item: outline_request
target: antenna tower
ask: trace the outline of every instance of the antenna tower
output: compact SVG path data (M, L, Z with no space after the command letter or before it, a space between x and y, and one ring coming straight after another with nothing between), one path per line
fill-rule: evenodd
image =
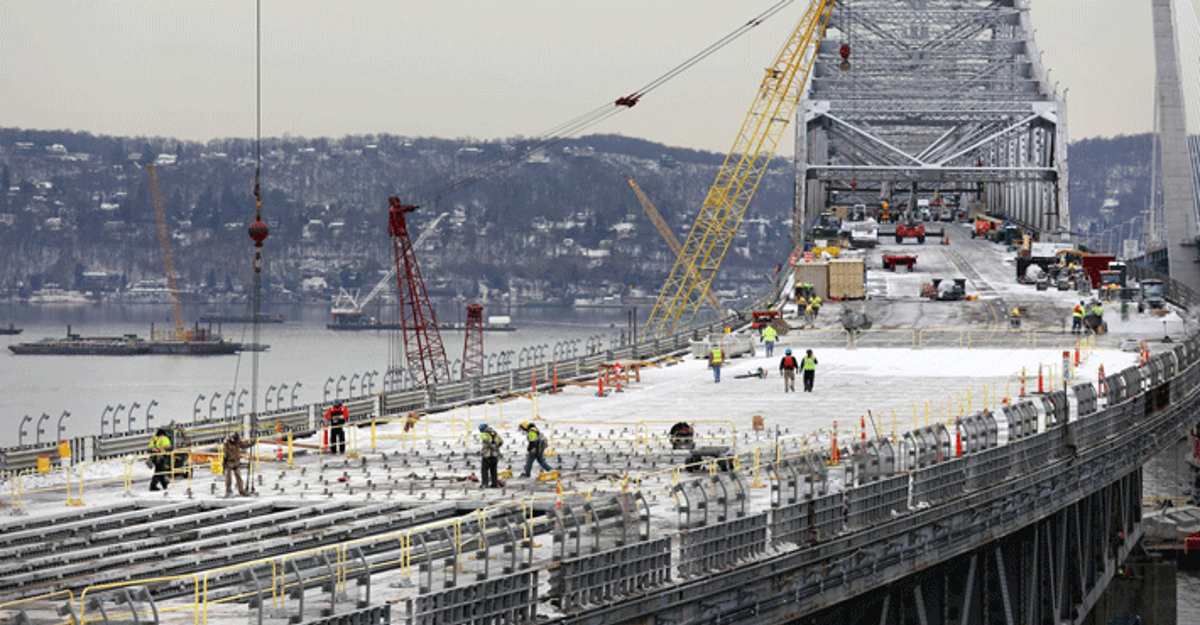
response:
M436 322L435 314L428 297L426 288L418 266L413 245L408 232L405 214L417 210L416 206L402 204L398 197L390 197L388 231L393 240L403 341L406 361L410 369L419 363L425 387L450 380L450 376L444 348Z

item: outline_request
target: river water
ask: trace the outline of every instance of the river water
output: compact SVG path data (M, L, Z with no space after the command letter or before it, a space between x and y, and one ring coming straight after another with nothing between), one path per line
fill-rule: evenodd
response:
M114 408L122 406L115 429L127 431L131 415L134 429L144 427L148 408L154 425L191 421L194 415L220 414L242 402L241 413L251 409L253 354L204 357L162 356L105 357L101 356L14 356L6 345L66 335L67 329L84 336L149 335L152 323L159 330L171 328L172 311L168 305L128 305L36 306L0 303L0 327L13 323L26 329L20 336L0 336L0 447L73 437L112 431ZM297 305L265 309L285 316L284 324L260 324L260 341L271 347L258 355L258 409L305 404L351 394L350 382L355 380L354 395L363 394L363 375L386 370L394 349L391 331L334 332L325 328L329 315L327 306ZM557 342L603 337L607 341L628 331L629 309L516 308L510 312L517 332L485 332L485 354L547 344L547 355ZM1146 495L1173 496L1185 494L1191 478L1184 458L1186 444L1162 452L1145 468ZM1200 623L1200 571L1181 571L1178 577L1178 623ZM462 331L446 331L441 335L449 360L461 359L464 339ZM251 329L243 324L227 324L220 329L228 339L251 342ZM439 303L439 320L464 321L450 301ZM243 308L185 309L185 318L196 319L201 312L244 313ZM376 374L369 391L381 391L382 374ZM107 412L108 425L100 424ZM55 434L61 422L62 436ZM43 433L35 432L40 421Z
M80 336L118 336L132 333L148 338L153 323L156 332L174 327L170 305L71 305L39 306L0 304L0 327L13 323L25 329L21 335L0 337L0 447L101 433L101 418L107 416L104 432L114 431L112 415L117 413L116 431L128 431L130 416L135 430L145 426L148 409L155 426L221 414L242 404L238 413L309 403L382 391L383 377L399 339L390 331L331 331L324 326L329 320L328 306L302 305L265 308L267 312L283 314L285 323L261 323L259 341L271 347L258 354L258 393L252 393L254 353L223 356L15 356L6 345L66 335L68 326ZM629 311L617 308L516 308L511 313L517 332L484 332L485 354L544 344L549 359L556 343L578 339L582 346L592 337L604 337L605 344L627 330ZM450 362L463 357L464 336L462 331L442 331L442 340ZM221 326L222 335L235 341L251 342L252 329L241 323ZM244 315L244 308L229 309L207 306L202 311ZM442 310L438 319L461 322L453 310ZM185 318L197 319L202 310L185 310ZM64 432L58 436L59 421Z

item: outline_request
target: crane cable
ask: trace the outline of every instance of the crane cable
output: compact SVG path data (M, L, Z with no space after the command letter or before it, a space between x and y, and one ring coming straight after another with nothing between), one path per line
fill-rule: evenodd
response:
M781 11L794 0L781 0L774 5L700 51L633 92L551 128L533 137L523 150L493 158L470 169L460 176L420 196L414 204L420 205L471 185L522 161L529 155L553 146L635 105L645 96L715 53Z

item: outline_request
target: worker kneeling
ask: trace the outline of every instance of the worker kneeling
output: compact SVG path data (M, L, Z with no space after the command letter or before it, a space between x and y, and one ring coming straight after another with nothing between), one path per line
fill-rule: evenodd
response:
M525 433L528 442L527 447L527 454L523 473L522 477L527 478L531 477L532 466L535 461L538 463L542 471L549 472L554 470L547 462L543 456L547 447L547 442L545 437L536 426L528 422L521 422L518 429Z

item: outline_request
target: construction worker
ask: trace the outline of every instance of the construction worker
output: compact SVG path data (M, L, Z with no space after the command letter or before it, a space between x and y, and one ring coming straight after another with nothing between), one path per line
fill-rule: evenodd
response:
M813 354L812 349L806 349L806 355L801 362L801 367L803 371L804 392L812 392L815 379L815 368L817 364L817 360Z
M498 488L502 486L498 478L498 462L501 455L502 439L496 431L485 424L480 423L479 428L481 439L481 488Z
M814 294L809 300L809 304L812 308L812 316L815 320L818 316L822 301L820 297Z
M1078 334L1082 333L1085 314L1085 303L1081 301L1073 308L1072 315L1072 334Z
M786 349L785 356L781 359L780 366L780 371L784 379L785 387L785 393L790 391L795 392L794 386L796 371L799 365L796 359L792 354L792 350Z
M343 426L345 425L348 419L348 411L340 400L336 400L334 404L327 411L325 417L326 422L329 429L329 453L334 454L345 454L345 434Z
M763 340L766 351L766 356L770 358L773 354L773 349L778 336L778 334L774 327L768 324L763 327L761 331L762 340Z
M809 301L804 302L804 313L805 329L813 327L814 323L814 310L810 299Z
M1020 327L1020 312L1019 307L1014 307L1009 315L1010 327L1015 329Z
M152 455L150 460L154 471L149 490L154 491L160 490L159 484L164 491L169 485L168 476L171 470L171 457L170 452L172 448L170 440L165 429L159 428L154 436L150 439L149 448Z
M1100 301L1096 300L1089 314L1095 318L1090 321L1092 331L1099 335L1104 332L1103 312L1103 307Z
M712 368L714 376L714 383L720 383L720 372L724 357L724 352L721 346L718 345L711 348L708 354L708 359L709 367Z
M239 494L246 497L249 493L245 486L240 473L241 451L254 445L251 441L243 441L239 433L235 432L228 436L222 446L222 461L225 478L225 499L233 496L231 488L231 480L235 478Z
M538 463L542 471L550 472L554 469L548 464L544 457L544 453L547 446L546 438L541 434L539 429L534 425L527 422L521 422L519 425L519 430L525 433L527 440L527 454L523 473L522 477L527 478L531 477L532 466L535 461Z

